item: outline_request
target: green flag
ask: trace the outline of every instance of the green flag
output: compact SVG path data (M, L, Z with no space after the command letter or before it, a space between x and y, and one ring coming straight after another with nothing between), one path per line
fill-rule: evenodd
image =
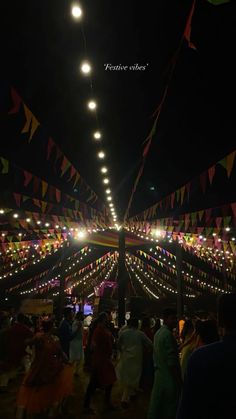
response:
M229 3L231 1L229 0L207 0L208 2L214 5L220 5L225 3Z

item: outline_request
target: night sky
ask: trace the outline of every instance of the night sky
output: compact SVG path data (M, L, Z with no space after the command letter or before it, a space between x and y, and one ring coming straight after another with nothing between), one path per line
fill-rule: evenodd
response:
M104 199L104 189L99 171L100 165L96 155L100 147L92 139L92 132L99 127L103 134L102 148L108 153L106 163L110 170L111 186L118 214L122 217L126 208L134 180L140 166L143 142L149 133L154 120L152 116L160 101L166 82L170 62L179 44L191 5L190 0L159 0L155 2L120 1L102 0L97 2L90 0L80 2L84 12L82 23L74 21L70 14L71 2L67 0L27 1L1 1L1 86L3 93L6 86L13 85L43 126L45 138L51 136L94 190ZM189 49L185 41L180 52L166 101L163 107L159 123L139 186L130 213L135 214L177 188L233 150L235 146L236 131L235 126L235 81L236 1L215 8L205 0L198 0L192 23L192 41L198 50ZM50 174L45 172L44 165L34 147L14 138L8 139L8 132L2 131L1 153L23 167L50 181ZM88 59L93 67L94 96L98 103L98 122L86 108L86 101L91 98L89 81L80 74L79 67L82 59ZM114 65L133 65L137 63L147 68L143 71L105 71L106 63ZM224 187L219 183L215 192L219 203L229 202L234 192ZM85 33L87 48L86 54L81 28Z

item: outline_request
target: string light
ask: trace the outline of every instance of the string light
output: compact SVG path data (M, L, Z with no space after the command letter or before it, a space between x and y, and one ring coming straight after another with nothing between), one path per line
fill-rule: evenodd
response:
M88 102L88 108L91 110L95 110L97 106L96 102L92 100Z
M75 19L79 19L81 18L83 13L81 7L77 4L73 4L75 5L72 5L71 9L71 13L72 15Z
M110 189L106 189L105 193L106 191L106 194L110 194L111 192L111 190Z
M108 171L109 170L105 167L102 167L101 170L102 173L107 173Z
M86 75L89 75L91 72L91 64L90 66L89 62L86 61L82 63L80 68L82 73Z
M101 150L98 154L99 159L104 159L105 157L105 153L102 151Z
M14 213L13 215L13 219L14 217L15 219L19 217L20 216L16 213Z
M96 140L102 139L101 138L101 133L98 131L96 131L93 136Z
M108 178L104 178L103 181L104 184L108 184L109 183L109 179Z
M4 214L4 210L2 209L0 209L0 214Z

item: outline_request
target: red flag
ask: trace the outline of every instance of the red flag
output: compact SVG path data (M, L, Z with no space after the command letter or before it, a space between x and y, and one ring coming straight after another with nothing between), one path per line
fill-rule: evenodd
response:
M18 112L20 107L21 101L22 101L15 89L12 86L11 91L11 95L13 103L13 107L11 109L8 113L9 114L14 114Z
M53 146L54 146L54 142L51 137L50 139L49 137L48 141L47 150L47 160L49 160Z
M213 166L208 169L208 174L210 183L211 185L215 174L215 165Z
M196 50L196 49L195 45L191 42L191 28L192 20L195 8L196 0L194 0L192 4L192 5L188 18L184 32L184 37L188 43L188 46L191 48Z

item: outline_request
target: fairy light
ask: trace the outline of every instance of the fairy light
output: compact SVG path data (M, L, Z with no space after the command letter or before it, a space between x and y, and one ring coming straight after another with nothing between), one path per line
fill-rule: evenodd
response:
M106 167L102 167L101 169L101 173L105 173L104 174L108 172L108 169Z
M98 131L96 131L93 135L94 139L96 140L100 140L101 138L101 133Z
M104 178L103 181L104 184L108 184L109 183L109 179L108 178Z
M72 16L76 19L80 19L82 17L83 13L81 8L79 4L73 4L71 8L71 12Z
M81 68L80 66L81 71L84 75L88 75L90 74L92 69L91 70L91 66L89 62L85 61L83 63L82 61Z
M93 100L92 100L88 102L88 108L93 111L97 108L97 105L95 101Z
M105 153L102 151L101 150L98 154L98 158L100 159L104 159L105 157Z

